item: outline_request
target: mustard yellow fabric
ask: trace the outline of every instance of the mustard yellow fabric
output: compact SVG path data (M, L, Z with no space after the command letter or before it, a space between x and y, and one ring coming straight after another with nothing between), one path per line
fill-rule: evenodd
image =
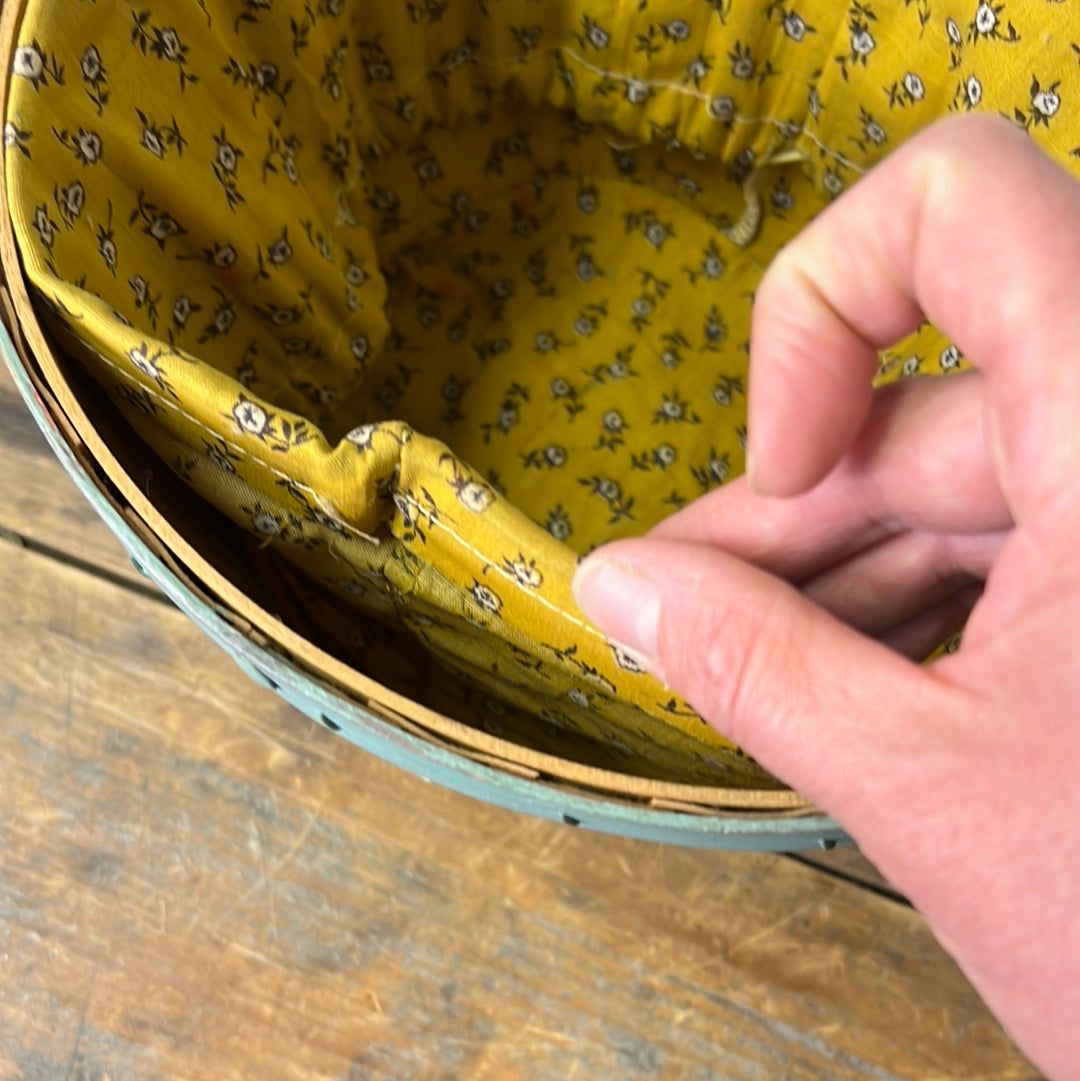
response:
M462 678L574 740L603 741L626 766L693 781L762 785L770 779L579 616L568 589L575 558L603 541L637 532L743 470L749 316L754 287L772 257L818 210L918 128L951 111L1002 111L1072 168L1080 151L1080 19L1073 4L928 0L841 4L823 0L271 0L28 0L18 41L4 132L11 210L28 276L143 439L203 498L288 559L300 577L332 600L343 636L350 608L405 628ZM956 347L928 327L881 357L884 378L950 370L963 362Z

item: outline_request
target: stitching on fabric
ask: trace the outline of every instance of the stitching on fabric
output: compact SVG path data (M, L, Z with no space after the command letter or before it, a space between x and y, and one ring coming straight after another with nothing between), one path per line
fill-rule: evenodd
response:
M651 80L594 65L568 46L560 45L547 50L546 56L566 55L594 74L619 80L624 83L637 82L650 87L673 91L684 96L694 98L707 106L712 98L701 91L679 83L662 80ZM845 167L859 174L865 173L867 169L833 148L804 126L800 127L800 135L805 137L821 151ZM513 58L496 60L482 56L477 56L469 63L499 73L515 70L519 65L519 61ZM731 118L731 122L742 125L755 125L766 124L779 128L791 121L772 116L752 116L736 113ZM425 71L401 86L404 91L425 83L431 78L432 71ZM632 149L642 145L639 141L627 145L624 149ZM454 69L442 73L449 75Z
M712 98L701 91L682 84L661 80L650 80L599 67L592 64L569 47L561 46L557 51L570 57L583 67L597 75L617 79L625 83L635 82L650 87L671 90L682 95L694 98L708 106ZM807 137L819 150L829 155L842 165L859 173L866 173L866 167L859 165L840 152L833 149L802 125L799 135ZM778 128L791 121L771 116L752 117L736 113L731 118L732 122L743 125L768 124Z
M432 525L439 527L450 535L462 547L483 563L497 571L503 578L525 595L541 604L587 633L597 638L606 646L611 647L611 641L595 627L574 616L554 603L540 593L528 589L510 573L462 537L449 525L440 518L435 518L407 492L401 492L402 498Z
M377 539L350 524L335 509L335 514L330 515L327 506L333 506L316 489L299 481L287 472L276 468L264 460L251 454L247 449L231 440L190 413L180 405L152 389L136 376L126 370L112 358L103 353L96 347L84 341L85 345L102 361L116 372L125 382L134 383L163 406L173 411L210 436L221 441L248 463L260 466L271 474L287 482L311 497L318 508L332 517L336 524L365 541L378 543ZM193 448L193 453L201 453Z

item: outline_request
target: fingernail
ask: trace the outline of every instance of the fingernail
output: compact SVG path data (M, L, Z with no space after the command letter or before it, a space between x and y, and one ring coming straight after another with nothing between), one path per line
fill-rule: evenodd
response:
M756 492L755 475L755 461L752 452L748 447L745 453L745 472L751 491Z
M583 613L616 644L632 653L653 675L663 678L658 653L658 635L661 606L661 592L649 579L632 567L595 556L587 559L579 566L573 580L574 596Z

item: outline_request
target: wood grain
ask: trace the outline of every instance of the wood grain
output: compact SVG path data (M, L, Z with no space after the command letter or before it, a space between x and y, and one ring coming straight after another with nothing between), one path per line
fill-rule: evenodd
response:
M14 533L33 544L49 546L76 560L82 560L127 580L142 582L120 545L57 461L16 389L10 372L0 358L0 529Z
M0 543L0 583L7 609L0 639L0 1079L383 1079L489 1081L606 1078L1025 1079L1035 1077L912 910L783 858L689 851L597 836L500 811L433 787L357 751L238 676L230 661L174 610L25 550Z

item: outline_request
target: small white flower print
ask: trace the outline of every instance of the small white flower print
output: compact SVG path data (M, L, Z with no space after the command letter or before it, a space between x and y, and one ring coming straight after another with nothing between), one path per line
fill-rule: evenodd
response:
M707 108L710 118L721 123L728 123L734 118L736 111L734 99L728 95L719 95L711 98Z
M887 134L883 126L870 115L864 112L861 119L862 123L862 131L864 139L869 143L876 146L883 145L887 140Z
M72 228L82 212L86 201L86 193L83 184L76 180L64 188L60 189L56 197L57 206L63 219L68 228Z
M293 250L288 240L287 228L278 240L268 249L267 254L268 261L275 267L280 267L284 265L292 258Z
M806 23L804 19L797 13L789 10L785 15L782 21L783 30L787 37L796 42L802 42L807 33L814 33L814 28Z
M946 32L949 40L952 45L957 48L961 47L963 43L963 37L958 25L951 17L946 19L945 26Z
M80 127L77 132L71 133L66 130L60 131L53 129L56 136L60 143L72 152L77 161L86 166L96 165L102 159L103 149L102 137L96 132Z
M235 247L229 243L225 245L217 245L209 251L209 261L216 267L220 269L227 269L235 265L237 258L237 253Z
M692 177L686 174L680 174L676 179L676 183L683 194L693 197L701 193L702 189L700 184Z
M140 145L156 157L160 159L164 157L165 149L165 145L157 131L151 128L144 126L141 137Z
M954 344L950 344L941 353L939 357L939 365L943 371L949 371L958 367L961 359L961 355L958 347Z
M127 355L132 364L137 370L153 379L157 378L159 370L155 359L150 358L148 345L144 342L128 351Z
M981 101L983 96L983 88L981 83L975 74L970 74L963 85L964 102L969 109L977 107Z
M199 306L194 304L190 297L181 294L174 302L172 310L172 318L174 326L181 331L186 328L189 318L195 311L199 310Z
M749 46L741 42L736 42L733 49L728 54L731 73L734 78L745 81L752 79L757 69L757 65L750 52Z
M214 312L212 320L204 329L199 339L200 344L228 334L236 321L236 313L232 301L219 290L216 290L221 298L219 303Z
M216 161L221 170L227 174L235 174L239 158L242 153L227 139L223 130L221 134L214 137L216 145Z
M56 223L49 218L48 208L44 203L35 208L33 219L33 227L37 233L43 247L51 253L54 247L56 232Z
M372 449L374 436L379 427L375 424L367 423L354 428L345 437L346 441L352 444L359 450L363 452Z
M154 30L156 44L161 57L166 60L175 61L181 56L183 47L177 31L170 27Z
M925 99L925 86L920 76L913 72L909 71L903 76L902 83L903 89L906 96L911 102L919 102Z
M348 284L357 287L363 284L367 278L361 262L351 253L347 253L348 261L345 272L345 279Z
M595 485L595 491L602 498L609 502L613 502L619 499L622 493L619 484L613 478L599 478Z
M11 71L14 76L28 80L37 92L49 84L50 80L59 86L65 85L64 67L59 64L55 56L45 53L38 41L34 39L30 44L16 47L13 53Z
M724 341L727 335L727 330L725 322L718 308L714 304L706 315L703 329L706 349L714 349Z
M852 27L851 36L851 49L854 56L861 57L867 57L876 47L876 41L867 26L857 24Z
M665 443L658 446L651 453L651 463L663 471L674 464L678 457L678 453L676 448L670 444Z
M27 159L32 156L27 144L31 137L31 133L20 128L10 120L5 122L3 132L3 144L6 149L18 149Z
M686 41L689 37L691 32L690 24L685 19L677 18L661 24L661 32L666 39L672 42L678 43Z
M185 232L179 224L170 214L162 212L154 217L145 230L158 244L164 250L165 240Z
M1004 3L993 4L987 0L980 0L974 17L969 26L969 39L976 43L980 38L991 39L1005 43L1014 44L1020 40L1020 36L1013 24L1008 22L1003 32L1001 18L1005 6Z
M80 67L83 79L90 84L98 83L105 73L100 53L96 45L90 44L84 51L80 60Z
M474 580L474 584L469 591L472 598L481 609L492 614L498 614L503 604L502 600L495 591L488 586Z
M619 381L629 378L632 373L630 365L630 349L618 351L613 361L605 367L601 368L602 373L612 380Z
M599 276L599 270L593 259L592 255L586 251L578 255L576 263L576 272L578 277L581 282L586 283L593 281Z
M737 376L721 376L712 391L712 397L715 402L722 407L730 406L736 395L741 395L745 393L745 387L743 379Z
M637 654L623 646L613 643L609 643L616 665L621 669L636 674L643 674L646 670L645 665Z
M647 101L651 94L651 86L646 82L638 78L628 78L625 83L624 95L627 102L632 105L637 106L643 105Z
M700 88L700 84L708 75L712 69L712 65L704 55L699 54L688 62L685 71L684 82L692 84L696 88Z
M714 281L718 279L724 274L726 267L725 263L719 252L715 241L711 241L703 253L700 271L701 276L710 281Z
M111 203L110 206L110 225L99 225L97 234L98 246L98 252L110 273L115 276L117 271L118 257L118 252L111 224Z
M582 213L591 214L597 210L599 202L599 198L597 190L593 187L588 187L580 190L577 199L577 204L578 208Z
M269 433L271 422L271 417L261 406L242 396L233 407L232 414L241 430L250 435L261 437Z
M187 47L183 42L175 28L151 25L151 12L147 10L141 11L132 10L133 27L130 38L144 56L150 55L161 61L176 64L181 92L185 91L187 84L198 82L198 76L187 71Z
M730 474L730 461L727 452L719 455L713 448L705 466L692 469L694 477L703 491L707 491L719 484L723 484L728 478Z
M102 156L102 139L97 133L80 128L76 141L77 145L76 158L86 164L96 164Z
M790 189L784 176L780 176L773 188L770 197L773 207L778 211L782 213L789 211L794 207L794 196Z
M671 227L655 219L649 219L644 223L643 233L646 240L654 249L661 250L664 244L673 234Z
M545 354L557 350L558 346L558 340L553 332L549 331L540 331L535 335L534 342L534 351L541 354Z
M601 419L601 425L606 432L613 433L621 433L627 427L625 419L617 409L610 409L604 413Z
M222 189L230 209L235 210L238 205L244 203L245 199L238 189L238 179L237 174L240 159L243 155L243 151L230 141L224 127L214 137L215 155L211 165L214 175Z
M974 21L975 31L982 36L992 36L997 26L998 18L997 13L991 4L982 0L977 9Z
M1041 124L1048 125L1050 119L1055 116L1061 106L1061 100L1058 90L1061 81L1056 81L1048 87L1042 89L1037 78L1033 77L1030 90L1032 113L1032 120L1036 125Z
M30 80L35 86L44 81L46 69L46 62L45 57L38 43L34 41L31 45L17 47L13 55L12 71L14 75Z
M513 580L523 587L531 589L539 589L544 579L542 572L537 568L535 559L529 560L520 552L517 558L512 560L508 558L504 560L503 569Z
M561 542L566 542L573 532L568 512L561 504L552 508L548 513L544 526L548 533L555 539Z
M253 527L258 533L271 538L279 537L283 531L283 526L280 520L271 512L264 510L260 510L253 515L251 521Z
M370 341L365 335L361 334L353 337L350 343L350 351L354 359L363 364L368 358L370 353Z
M109 100L109 91L107 85L107 74L99 50L95 45L91 44L84 50L80 59L80 68L83 80L86 85L86 94L94 105L98 115L101 116Z
M586 15L583 16L582 33L579 38L582 44L600 50L605 49L610 43L610 34Z

